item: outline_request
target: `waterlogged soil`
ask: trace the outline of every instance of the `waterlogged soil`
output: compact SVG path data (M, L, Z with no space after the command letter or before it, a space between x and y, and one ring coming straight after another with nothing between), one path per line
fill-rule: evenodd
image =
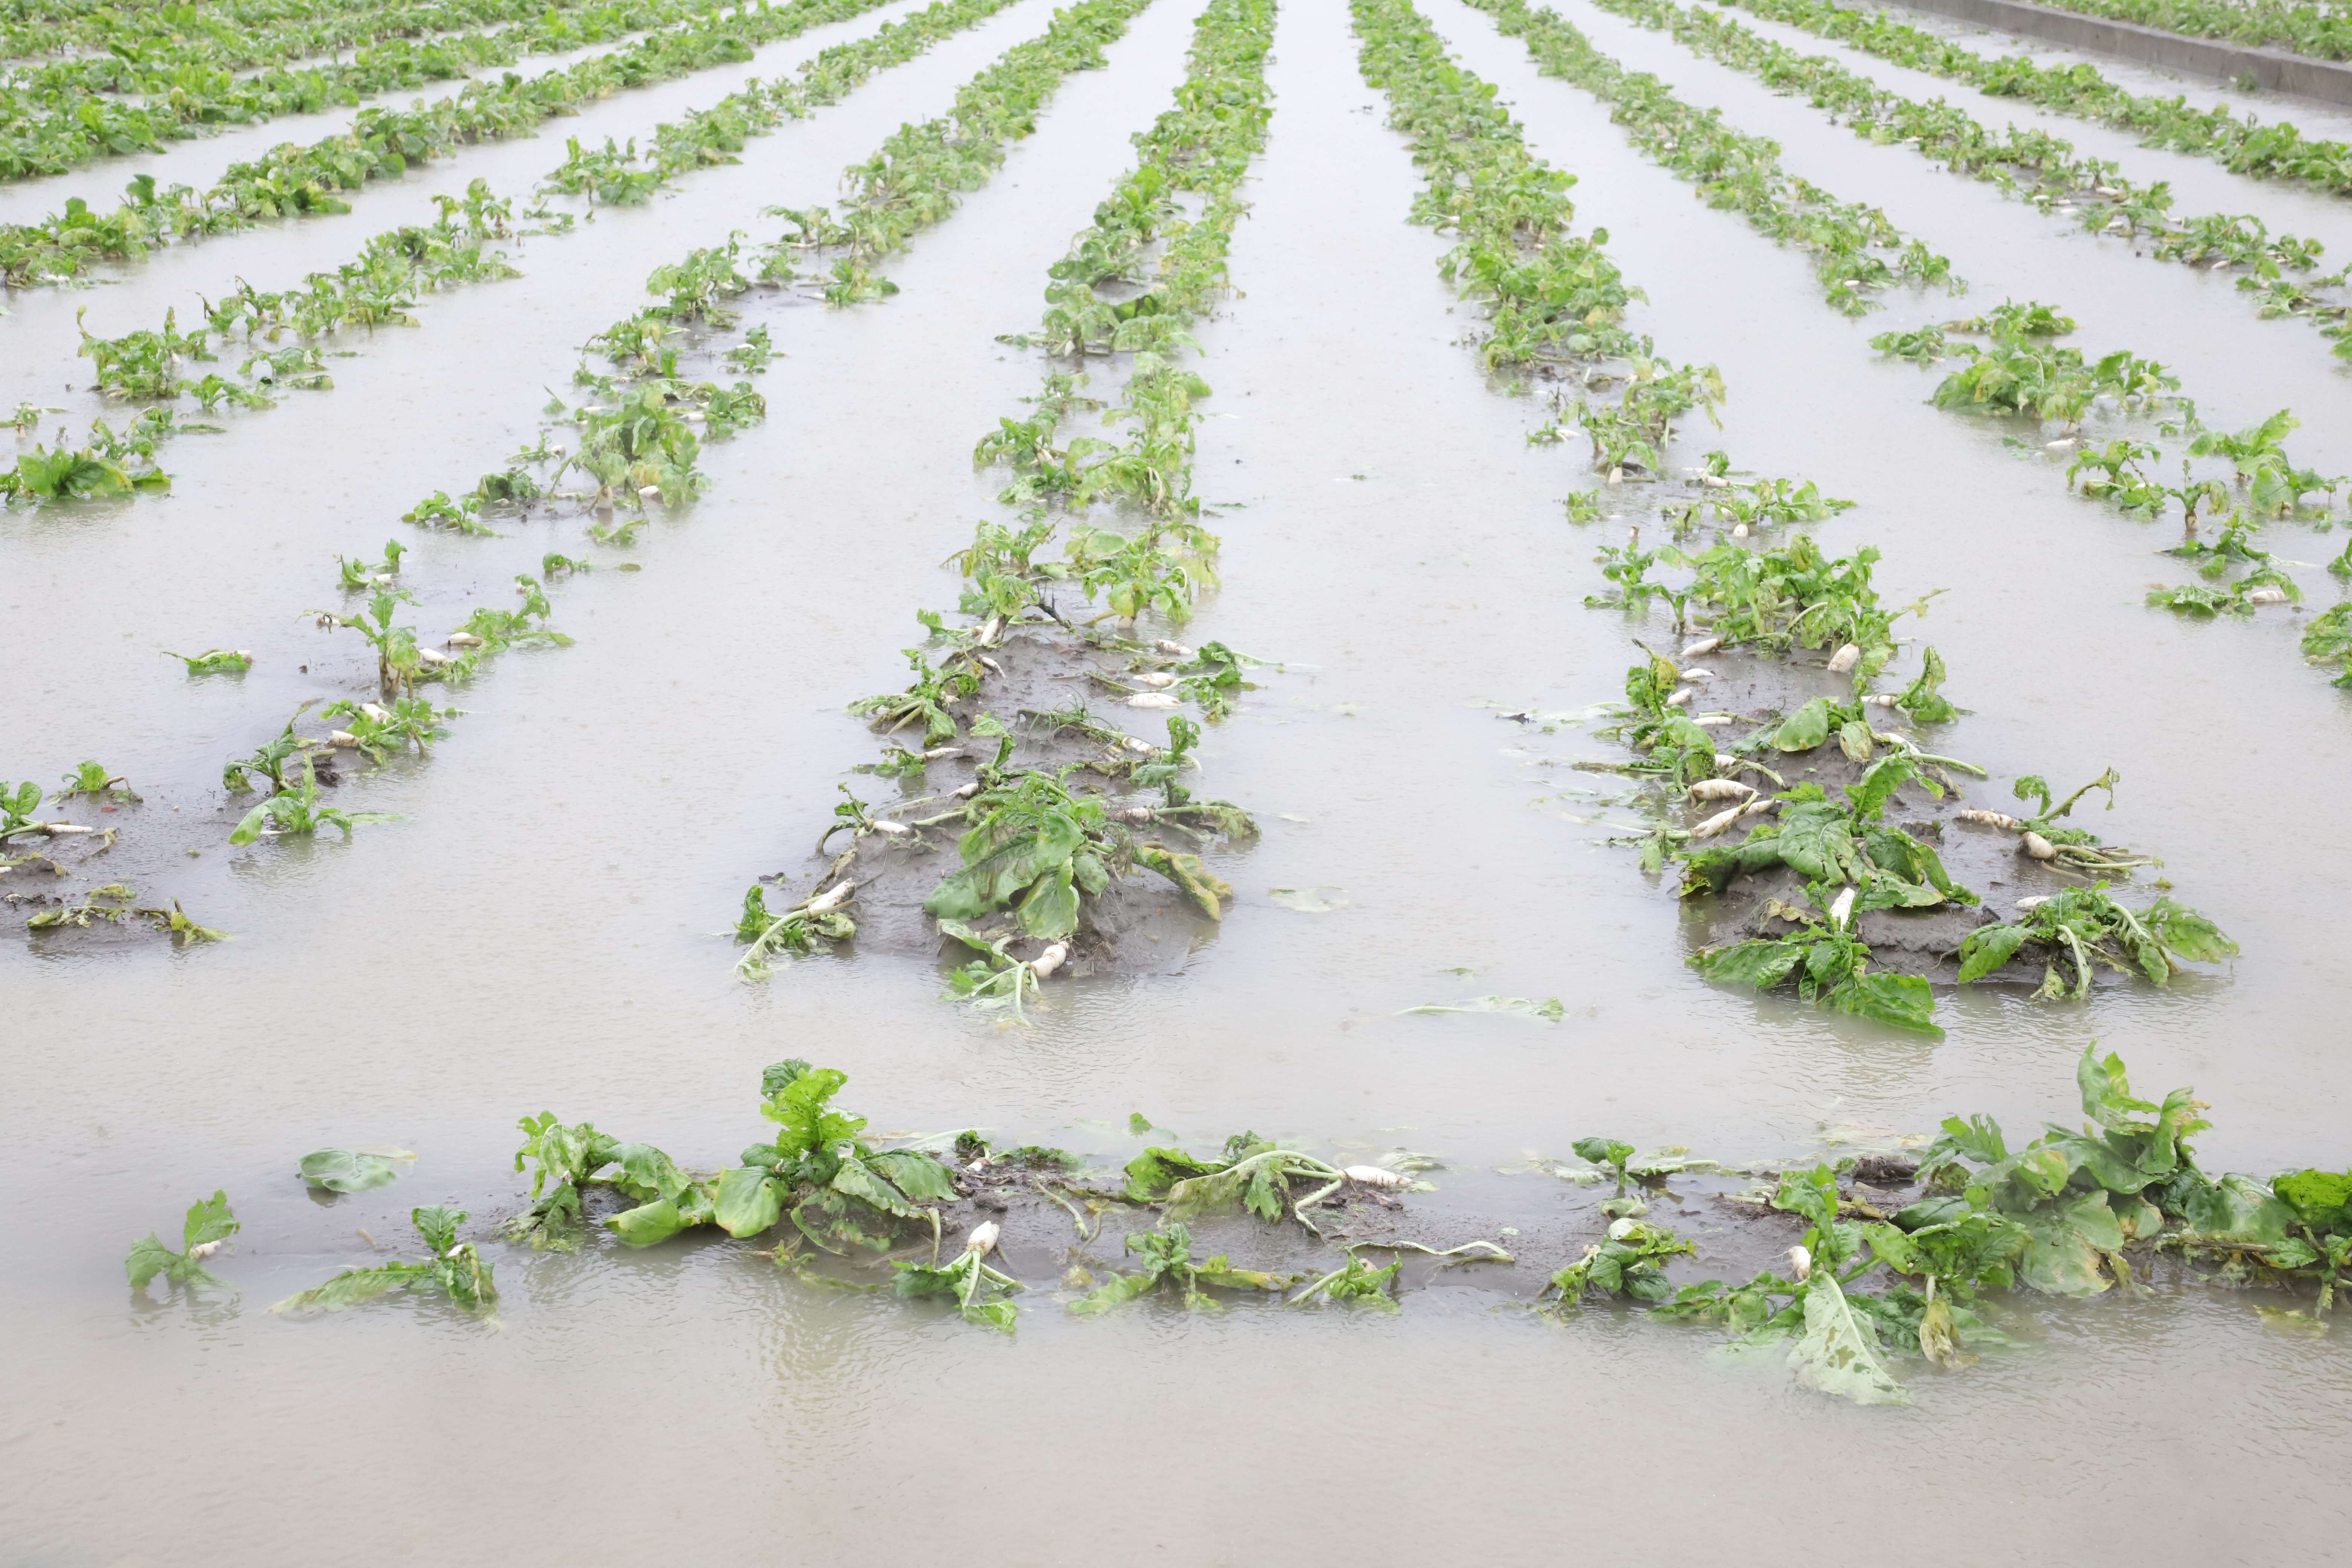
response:
M2065 494L2048 435L1927 408L1924 373L1872 355L1864 340L2012 294L2063 303L2089 345L2126 344L2178 368L2216 426L2294 404L2298 461L2352 470L2345 394L2299 324L2257 329L2226 281L2161 268L1929 171L1914 155L1803 129L1803 104L1721 84L1727 113L1782 140L1792 169L1955 258L1969 299L1902 298L1847 323L1820 305L1806 262L1628 153L1606 117L1478 15L1433 4L1649 297L1633 319L1663 353L1719 365L1730 387L1720 432L1695 420L1669 466L1719 447L1740 467L1814 479L1855 509L1818 527L1825 547L1883 551L1890 601L1950 590L1904 636L1934 641L1968 712L1929 748L1980 763L1969 800L1999 806L2017 774L2124 775L2110 839L2162 856L2179 896L2244 948L2236 963L2037 1005L1997 985L1939 1005L1940 1043L1698 981L1671 889L1565 784L1620 796L1618 777L1534 766L1497 710L1569 712L1619 691L1663 622L1582 608L1641 508L1566 521L1575 448L1528 445L1542 412L1480 374L1439 277L1444 239L1408 226L1416 179L1357 73L1343 10L1287 9L1272 84L1280 96L1227 310L1205 327L1197 489L1222 509L1222 589L1175 635L1286 662L1206 734L1194 788L1248 808L1257 842L1208 858L1237 890L1179 972L1050 982L1025 1028L941 1001L939 959L882 941L796 963L762 987L732 978L742 892L773 872L808 879L814 842L878 742L844 706L903 685L915 611L952 607L967 539L1003 477L973 473L971 445L1034 391L1043 365L997 337L1034 326L1044 275L1167 100L1192 12L1161 0L895 271L887 304L830 312L792 295L751 300L787 354L764 378L766 424L708 450L711 490L552 593L576 643L503 655L427 762L356 769L332 793L402 821L231 850L222 762L275 734L306 698L363 688L357 640L299 613L333 593L332 555L376 557L389 535L443 605L506 604L547 550L582 553L585 518L435 536L394 521L530 440L575 343L639 301L652 265L738 228L764 238L759 209L831 199L838 171L1045 21L1018 5L669 198L532 243L524 279L433 300L424 324L339 362L331 392L169 447L171 497L0 521L0 774L49 783L87 757L129 777L117 875L233 939L175 952L152 933L70 932L0 945L17 1168L33 1177L1 1283L5 1555L32 1563L239 1562L444 1550L453 1521L481 1555L876 1555L985 1540L1009 1562L1094 1561L1108 1541L1209 1563L1379 1552L1549 1563L1563 1530L1555 1486L1572 1474L1647 1551L1811 1562L1824 1530L1982 1540L1986 1519L2070 1560L2260 1562L2247 1499L2286 1517L2333 1519L2352 1400L2342 1332L2315 1333L2255 1310L2283 1302L2165 1275L2155 1290L2002 1308L2017 1343L1956 1373L1906 1363L1910 1411L1836 1405L1773 1364L1727 1366L1712 1330L1591 1309L1559 1327L1525 1310L1600 1230L1603 1189L1540 1171L1576 1138L1683 1147L1748 1171L1930 1133L1944 1115L1987 1112L2020 1141L2045 1119L2072 1124L2074 1061L2096 1037L2146 1094L2191 1083L2216 1126L2198 1142L2209 1167L2260 1172L2345 1160L2340 934L2352 847L2327 830L2326 782L2352 769L2352 710L2294 652L2296 618L2185 623L2140 604L2170 528ZM492 1222L522 1205L515 1118L551 1110L711 1168L773 1127L758 1117L760 1071L785 1056L839 1067L873 1131L1061 1143L1108 1173L1148 1144L1213 1150L1247 1127L1349 1161L1433 1154L1435 1192L1350 1205L1338 1224L1433 1246L1500 1242L1517 1263L1411 1265L1399 1312L1141 1301L1093 1321L1061 1305L1076 1229L1066 1212L1008 1202L1013 1271L1032 1287L1012 1341L883 1292L824 1290L759 1255L764 1242L538 1254L498 1240ZM353 1264L409 1255L407 1211L432 1201L470 1213L501 1292L497 1328L398 1298L297 1322L264 1310ZM127 1244L221 1187L244 1222L215 1266L235 1296L126 1295ZM1747 1217L1742 1178L1675 1179L1702 1253L1677 1278L1741 1278L1789 1245L1786 1216ZM206 279L269 287L398 217L194 247ZM82 385L68 310L26 298L1 326L13 374ZM660 1435L642 1479L616 1488L549 1481L586 1430ZM308 1151L394 1146L417 1155L393 1184L313 1197L293 1165ZM1333 1258L1296 1232L1219 1220L1203 1248L1286 1270ZM124 312L106 331L204 286L161 258L86 298ZM1404 1014L1482 994L1559 999L1558 1016ZM245 677L190 680L159 655L253 647ZM2300 562L2341 547L2333 532L2275 525L2265 542ZM1954 869L1989 900L1998 870L1948 828ZM1081 1252L1100 1278L1130 1221L1109 1212ZM1377 1510L1313 1506L1360 1493L1368 1455L1381 1475Z

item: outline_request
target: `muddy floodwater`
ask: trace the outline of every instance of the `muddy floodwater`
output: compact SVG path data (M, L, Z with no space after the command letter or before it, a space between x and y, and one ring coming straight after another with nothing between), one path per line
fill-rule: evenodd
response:
M1910 1358L1909 1407L1858 1407L1734 1359L1719 1329L1620 1309L1529 1310L1589 1240L1592 1192L1531 1165L1597 1134L1738 1163L1800 1162L1927 1134L1956 1111L2077 1124L2076 1062L2094 1041L2128 1061L2136 1090L2194 1085L2210 1171L2341 1168L2352 1157L2352 695L2305 666L2300 628L2339 594L2319 568L2347 540L2308 521L2263 535L2308 601L2247 618L2177 618L2142 602L2193 574L2156 552L2180 536L2071 493L2044 433L1933 407L1934 373L1877 353L1874 335L2009 299L2063 301L2086 348L2160 360L2227 430L2293 407L2294 459L2352 472L2351 374L2305 321L2257 320L2226 273L2164 267L1578 1L1558 8L1630 68L1776 142L1790 172L1878 208L1954 263L1963 298L1897 287L1853 320L1826 310L1810 261L1693 193L1629 145L1603 106L1456 0L1421 12L1513 114L1643 292L1626 324L1675 360L1712 363L1723 406L1682 420L1670 463L1802 476L1858 504L1809 527L1826 550L1874 544L1899 637L1934 643L1964 713L1935 748L1987 770L1968 798L2012 806L2026 773L2068 790L2112 767L2088 826L2161 858L2242 951L2161 988L2111 984L2073 1003L2013 985L1938 994L1941 1040L1709 982L1671 875L1607 839L1628 817L1604 704L1667 627L1584 607L1643 500L1572 522L1563 498L1596 484L1578 435L1544 446L1542 384L1517 389L1465 346L1482 318L1439 274L1451 239L1408 222L1421 181L1338 0L1285 0L1267 78L1275 110L1228 260L1234 292L1196 327L1203 398L1192 485L1223 548L1183 638L1267 659L1229 719L1204 726L1196 790L1246 805L1261 831L1204 857L1234 889L1216 927L1154 931L1173 952L1051 981L1024 1027L943 995L949 960L877 943L738 980L731 933L754 878L797 898L845 782L887 799L845 703L898 687L1004 472L974 469L971 444L1036 393L1045 275L1169 105L1199 7L1154 0L990 177L889 264L887 302L828 309L806 289L738 301L782 355L761 378L766 420L704 447L708 491L551 589L575 642L507 654L441 700L466 710L429 757L343 775L339 802L398 820L232 847L221 769L310 700L367 694L374 664L304 613L342 603L333 558L373 559L394 537L431 625L509 603L549 551L586 552L576 507L499 519L478 540L403 524L417 500L461 489L540 431L578 345L687 247L774 237L766 210L841 201L840 172L1053 19L1020 0L649 204L505 245L524 276L423 297L415 327L344 335L333 391L289 393L161 447L170 494L0 514L0 779L51 782L86 757L141 798L77 819L119 826L116 875L232 940L184 949L146 931L22 931L0 916L0 1057L17 1196L0 1277L0 1563L1369 1558L1535 1564L1595 1552L1817 1563L1827 1551L1928 1561L2336 1561L2352 1459L2352 1335L2190 1270L2083 1300L2005 1295L2011 1343L1949 1372ZM1240 1296L1079 1317L1064 1271L1118 1268L1125 1211L1090 1243L1064 1214L1014 1207L1003 1255L1028 1288L1007 1339L885 1291L830 1290L709 1229L635 1251L539 1252L499 1237L530 1179L513 1168L517 1118L552 1110L709 1172L773 1130L759 1100L768 1064L827 1066L874 1132L1059 1145L1109 1173L1149 1144L1210 1151L1243 1129L1336 1163L1410 1149L1436 1158L1406 1204L1431 1244L1517 1247L1517 1262L1406 1272L1400 1311L1294 1308ZM122 417L93 392L74 317L112 335L237 280L285 287L476 176L526 189L567 138L647 137L653 126L910 12L906 6L763 48L756 60L614 96L532 138L467 150L353 200L353 210L108 264L83 288L18 289L0 319L0 402ZM2352 259L2344 203L1844 54L1887 86L2043 124L2180 192L2179 210L2258 213ZM496 1268L496 1318L482 1321L420 1296L310 1319L268 1307L340 1270L412 1254L408 1213L446 1203ZM221 1188L242 1225L204 1295L124 1289L123 1249ZM1746 1276L1780 1252L1694 1195L1682 1280ZM332 130L331 117L260 126L140 161L201 184L246 151ZM310 1150L399 1148L394 1183L340 1197L305 1187ZM121 186L117 164L14 191L10 222ZM1558 1000L1555 1017L1405 1012L1482 995ZM249 673L193 680L161 653L250 649ZM2272 101L2315 137L2343 130L2324 110Z

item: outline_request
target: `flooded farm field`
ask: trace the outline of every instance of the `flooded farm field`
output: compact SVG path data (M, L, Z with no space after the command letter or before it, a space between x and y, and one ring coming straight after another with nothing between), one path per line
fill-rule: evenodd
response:
M0 192L0 979L22 1228L0 1297L1 1563L283 1563L350 1551L476 1561L921 1552L1055 1565L1125 1550L1210 1564L1336 1552L1549 1563L1599 1499L1650 1551L1802 1562L1900 1510L1948 1555L2226 1563L2338 1552L2352 1373L2336 1290L2352 1258L2347 839L2330 805L2352 762L2350 127L2340 111L1819 0L964 0L541 7L220 0L182 16L26 2L3 27L17 163Z

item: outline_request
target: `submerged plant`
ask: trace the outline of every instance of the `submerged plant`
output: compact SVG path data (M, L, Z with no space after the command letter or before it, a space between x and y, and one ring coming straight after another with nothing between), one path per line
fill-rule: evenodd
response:
M339 1310L397 1289L442 1298L466 1311L483 1316L492 1310L498 1295L489 1264L481 1258L474 1243L458 1241L457 1230L467 1218L466 1213L438 1205L412 1209L412 1222L425 1243L427 1256L424 1261L348 1269L321 1285L275 1303L271 1311L296 1313Z
M141 1292L159 1274L172 1284L194 1288L226 1288L204 1265L239 1227L223 1191L216 1191L209 1199L200 1200L188 1209L183 1226L183 1248L176 1251L164 1246L154 1233L133 1244L125 1262L131 1289Z

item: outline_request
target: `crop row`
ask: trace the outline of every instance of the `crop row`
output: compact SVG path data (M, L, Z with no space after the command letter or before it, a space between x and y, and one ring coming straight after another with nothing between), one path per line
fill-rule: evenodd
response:
M752 57L754 48L870 11L886 0L792 0L665 32L538 77L471 83L457 95L411 110L366 109L350 130L302 148L286 143L260 159L235 164L205 193L180 184L160 189L152 174L134 178L116 211L102 216L77 196L62 211L34 224L0 226L0 281L16 287L63 282L84 274L96 261L140 258L154 247L231 232L284 216L350 212L341 195L473 142L528 134L545 120L574 112L581 103Z
M1631 671L1612 733L1632 748L1650 823L1634 831L1646 870L1681 863L1684 895L1752 939L1699 953L1693 962L1712 977L1772 989L1786 984L1840 1010L1932 1032L1933 991L1926 975L1874 968L1864 920L1912 951L1922 947L1914 916L1932 910L1966 980L1997 976L2021 953L2048 956L2043 994L2086 994L2095 963L2126 951L2151 981L2168 982L2181 959L2223 958L2235 950L2207 921L2166 900L2128 910L2103 890L2063 888L2012 921L1979 925L1976 896L1948 873L1935 844L1885 819L1898 799L1927 814L1957 792L1952 774L1985 773L1885 725L1896 711L1923 728L1954 720L1943 659L1931 648L1906 690L1873 689L1896 657L1895 620L1927 605L1889 606L1873 584L1874 549L1832 558L1804 533L1774 546L1755 536L1779 525L1820 521L1841 507L1809 483L1737 481L1717 454L1686 502L1668 507L1669 543L1602 550L1610 592L1588 602L1644 616L1662 602L1690 642L1680 663L1652 654ZM1384 90L1428 180L1414 216L1461 232L1448 271L1494 303L1487 359L1507 340L1510 362L1580 364L1584 385L1622 382L1614 406L1579 398L1574 416L1593 437L1595 467L1641 458L1657 474L1677 417L1722 395L1713 371L1669 366L1617 320L1633 294L1598 241L1573 236L1565 179L1533 156L1487 85L1451 65L1434 35L1403 0L1357 0L1366 79ZM2041 786L2039 809L2023 817L1974 810L1953 822L2010 836L2023 873L2113 878L2148 862L2062 821L2083 792L2061 804ZM1608 310L1585 309L1549 280L1570 273L1606 286ZM1703 707L1743 680L1765 711L1764 720ZM1725 849L1704 842L1776 812ZM1781 770L1801 763L1816 779L1789 787ZM1528 318L1547 311L1548 337L1531 338ZM1664 568L1688 572L1682 584L1651 577ZM1483 255L1483 268L1461 266L1465 252Z
M1211 389L1182 363L1191 327L1224 291L1230 234L1245 207L1237 193L1271 117L1263 70L1272 35L1272 0L1213 0L1201 15L1175 105L1135 138L1139 156L1051 272L1038 343L1055 361L1131 355L1119 402L1107 407L1083 395L1087 378L1050 363L1029 417L1003 416L974 458L1013 471L1001 500L1013 518L983 521L953 561L964 577L961 626L924 611L929 646L908 649L913 684L851 705L886 736L886 757L871 770L914 790L950 758L971 763L969 781L880 811L848 797L834 830L853 836L802 900L778 914L755 883L741 911L740 974L764 978L778 952L804 952L857 931L850 900L882 906L903 883L933 931L979 954L951 977L955 993L1023 1018L1024 1001L1051 973L1115 965L1131 871L1162 876L1199 916L1216 921L1232 889L1203 868L1197 851L1255 828L1237 806L1195 797L1183 781L1202 731L1176 710L1190 701L1212 722L1229 712L1248 660L1216 643L1195 649L1136 630L1145 617L1179 629L1214 575L1219 543L1190 488L1199 402ZM1166 747L1142 741L1078 702L1042 698L1063 674L1084 679L1126 709L1168 712ZM811 216L811 226L853 251L836 283L856 285L861 226ZM939 847L926 835L956 831L956 864L941 878L920 869ZM1086 413L1098 413L1101 436L1062 434ZM933 802L943 808L912 822L898 814ZM1099 790L1072 786L1079 771L1106 781ZM1098 613L1083 624L1065 591ZM1044 554L1059 535L1061 560Z
M208 413L222 405L264 408L286 387L329 387L321 342L340 329L415 324L410 312L421 293L520 275L484 242L509 237L512 205L476 180L463 199L441 197L442 218L434 225L405 226L373 236L355 259L292 289L268 293L245 283L217 304L206 302L205 328L183 333L172 310L160 326L106 339L85 335L81 353L94 361L98 388L110 397L142 400L194 397ZM712 106L656 126L642 165L634 146L585 153L576 140L541 185L612 203L642 203L684 173L734 160L748 140L842 100L877 72L910 60L940 40L988 18L1012 0L940 0L864 39L832 47L801 67L798 81L752 82ZM21 475L57 463L58 456L38 448L19 462L17 481L0 471L0 494L15 499L87 499L59 479L49 489ZM240 382L214 372L192 377L182 367L215 361L214 339L225 346L241 336L247 351ZM262 348L290 334L296 341L283 348ZM198 427L178 424L158 436Z
M2287 409L2235 434L2206 428L2176 377L2161 364L2126 349L2095 357L2052 340L2072 333L2075 322L2053 306L2009 302L1975 317L1873 338L1873 346L1928 366L1949 357L1962 363L1936 387L1930 401L1952 413L2058 422L2062 431L2053 451L2082 447L2067 479L2141 520L2160 517L2172 502L2180 505L2187 538L2172 553L2195 560L2208 582L2151 595L2151 603L2195 614L2243 613L2299 601L2302 592L2275 561L2246 542L2261 521L2289 517L2325 520L2345 479L2297 466L2284 441L2298 422ZM1759 171L1777 168L1777 148L1684 106L1656 78L1626 73L1549 8L1531 11L1521 0L1470 0L1508 34L1521 36L1545 74L1561 77L1612 102L1613 116L1669 170L1722 205L1739 206L1759 230L1785 239L1785 223L1751 194L1769 190ZM1577 417L1592 439L1599 468L1613 474L1654 450L1645 423L1579 405ZM2131 434L2085 443L2083 421L2107 408L2126 416L2159 418L2156 434L2180 441L2181 483L2163 485L2148 470L2162 449ZM2342 665L2347 652L2345 615L2331 611L2307 626L2304 652L2314 662ZM1726 196L1715 149L1733 144L1747 160L1734 195ZM2231 478L2196 477L2188 463L2197 458L2227 459ZM1570 500L1571 516L1597 517L1597 496L1588 493ZM2330 565L2337 576L2352 576L2352 550ZM2200 540L2200 522L2222 524L2222 539ZM2210 582L2242 568L2244 574L2217 588ZM1879 214L1885 236L1901 234ZM1852 310L1833 286L1832 301ZM1677 127L1691 126L1686 147ZM1558 439L1557 426L1536 438Z
M2352 59L2352 23L2336 5L2303 0L2045 0L2056 8L2197 37L2224 39L2242 44L2280 46L2297 52L2326 59Z
M493 17L512 26L430 37L417 43L397 37L359 50L352 60L291 68L275 65L257 75L238 77L239 54L206 40L190 47L87 57L16 71L0 82L0 181L58 174L92 160L150 152L223 126L260 123L283 114L313 113L393 91L412 90L527 58L576 49L689 20L709 21L721 7L720 0L611 0L561 10L506 0ZM139 101L121 101L114 94L139 95Z
M488 536L488 519L520 518L570 500L590 515L589 540L613 547L630 545L649 500L680 508L709 488L698 463L704 438L721 438L764 417L765 400L744 380L729 386L688 378L680 362L698 354L755 374L774 356L764 325L740 332L734 346L719 351L719 337L740 325L732 303L755 289L793 284L804 250L789 237L768 247L753 279L745 276L740 236L654 269L646 285L662 301L613 323L583 344L579 402L549 408L567 440L557 445L552 429L457 498L438 491L412 508L403 521ZM230 836L236 845L333 827L344 832L383 817L334 806L320 790L341 777L336 763L426 754L458 711L433 704L429 689L462 686L500 653L515 647L565 646L572 639L551 627L550 584L593 567L586 558L545 551L536 574L517 574L518 608L480 607L437 646L404 617L420 600L395 540L380 559L336 557L341 607L310 611L323 629L351 632L366 645L374 670L371 697L337 700L319 714L341 725L323 735L299 733L299 711L276 734L223 768L231 795L259 794ZM902 247L917 228L942 220L1002 163L1005 145L1030 133L1041 107L1068 71L1096 68L1146 0L1083 0L965 85L946 116L895 133L873 159L845 171L853 194L849 226L879 235L885 226L857 219L860 202L913 207L922 221L889 227L891 248ZM990 0L945 0L900 28L910 38L985 9ZM188 658L190 677L237 676L251 666L251 655L222 647ZM75 906L77 926L110 915L122 901L89 896ZM836 304L871 296L879 286L868 269L863 292L815 279ZM79 834L79 826L26 819L24 833ZM895 179L877 180L875 171L904 163Z
M1663 31L1696 52L1756 76L1777 91L1800 93L1867 141L1900 142L1957 172L1990 184L2048 212L2076 218L2085 230L2147 242L2133 254L2210 270L2244 268L2238 289L2255 297L2263 316L2294 314L2320 326L2339 356L2352 360L2352 332L2343 322L2352 305L2317 291L2344 285L2347 276L2289 278L2312 272L2323 250L2318 242L2270 233L2257 216L2218 213L2172 219L2168 184L2143 184L2128 177L2112 161L2077 157L2070 142L2036 130L2007 126L2000 135L1942 100L1925 104L1893 92L1825 56L1802 56L1710 10L1683 7L1673 0L1596 0L1603 8Z
M2289 122L2263 123L2222 103L2209 110L2193 107L2183 98L2135 94L2109 81L2087 63L2045 66L2023 55L1988 58L1955 41L1898 21L1886 13L1864 7L1840 7L1820 0L1724 0L1764 18L1798 27L1898 64L1969 84L1991 96L2014 98L2136 133L2149 146L2213 159L2232 172L2258 178L2301 180L2338 194L2352 193L2352 143L2307 137Z
M1410 1295L1403 1267L1419 1258L1414 1287L1445 1268L1478 1264L1483 1282L1519 1297L1527 1317L1565 1323L1612 1307L1641 1309L1648 1320L1720 1324L1736 1353L1783 1360L1797 1385L1866 1405L1913 1404L1897 1367L1917 1361L1950 1373L2016 1344L2000 1327L2002 1297L2089 1298L2159 1275L2294 1293L2308 1306L2264 1313L2321 1328L2352 1258L2352 1173L2305 1167L2263 1179L2200 1168L2191 1142L2210 1125L2187 1087L2154 1103L2133 1096L2122 1060L2087 1049L2076 1068L2083 1132L2056 1126L2013 1151L1991 1117L1950 1115L1924 1148L1732 1167L1679 1152L1647 1156L1607 1135L1577 1139L1572 1159L1532 1158L1516 1171L1591 1194L1500 1232L1522 1251L1548 1244L1562 1263L1538 1289L1517 1284L1518 1258L1497 1240L1441 1245L1445 1211L1420 1212L1443 1162L1406 1150L1361 1164L1244 1131L1207 1153L1156 1144L1108 1167L1055 1146L994 1144L975 1130L929 1139L885 1138L835 1102L847 1075L793 1058L765 1068L760 1084L761 1138L717 1170L682 1165L664 1150L545 1112L522 1118L516 1169L532 1173L528 1195L479 1242L459 1239L467 1214L435 1205L413 1210L423 1258L355 1266L272 1307L289 1317L334 1312L395 1292L457 1314L492 1319L499 1298L485 1242L576 1253L593 1237L635 1251L714 1228L814 1287L881 1289L1011 1335L1024 1296L1042 1289L1082 1319L1151 1300L1190 1311L1255 1300L1286 1309L1395 1311ZM176 1249L151 1233L125 1258L129 1285L196 1301L235 1291L210 1266L242 1227L223 1190L188 1209ZM326 1148L301 1157L296 1173L320 1202L400 1181L396 1157ZM1691 1228L1719 1217L1717 1257L1773 1259L1747 1279L1690 1280L1698 1243L1652 1214L1655 1198ZM1264 1268L1208 1250L1197 1226L1263 1259ZM1018 1258L1054 1258L1058 1279L1022 1279ZM1125 1239L1108 1260L1090 1249L1115 1220ZM1324 1227L1374 1229L1386 1238L1335 1243ZM1160 1131L1138 1113L1128 1130L1139 1141Z
M158 58L183 49L205 49L240 68L362 46L394 37L414 37L539 16L550 7L544 1L528 7L514 0L218 0L204 5L12 5L0 15L0 58L26 59L86 53Z

